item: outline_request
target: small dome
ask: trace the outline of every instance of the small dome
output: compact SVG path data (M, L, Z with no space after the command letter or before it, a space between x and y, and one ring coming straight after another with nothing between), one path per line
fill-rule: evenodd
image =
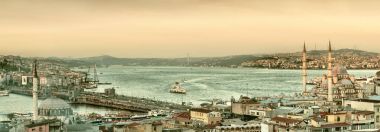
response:
M69 109L71 108L70 105L63 100L55 97L52 97L48 98L42 101L38 107L40 109Z
M70 106L71 105L67 104L64 100L58 98L52 97L47 99L46 99L40 103L39 108L38 106L38 111L39 115L44 116L50 117L55 116L62 116L67 117L71 115L73 115L73 111Z

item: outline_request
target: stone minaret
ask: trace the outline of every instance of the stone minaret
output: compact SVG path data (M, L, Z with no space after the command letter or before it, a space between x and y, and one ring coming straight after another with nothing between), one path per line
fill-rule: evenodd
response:
M302 51L303 58L302 59L303 64L302 69L303 85L303 91L304 93L307 92L306 84L307 82L307 58L306 49L306 45L304 41L303 53Z
M33 119L34 121L38 119L38 93L39 81L37 71L37 60L35 60L33 66L33 87L32 91L33 97Z
M333 97L332 93L333 95L332 84L332 77L333 79L332 72L332 64L333 60L332 59L332 54L331 43L329 40L329 46L328 61L328 77L327 75L328 83L328 101L332 102L333 101Z

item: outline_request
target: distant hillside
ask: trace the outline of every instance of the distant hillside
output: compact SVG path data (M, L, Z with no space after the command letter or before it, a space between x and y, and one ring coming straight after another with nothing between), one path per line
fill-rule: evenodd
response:
M109 56L98 56L96 57L81 58L77 60L83 61L87 63L89 63L108 66L106 65L115 65L136 66L186 66L188 65L187 58L120 58ZM236 55L238 56L216 57L200 57L190 58L190 66L224 66L222 67L231 66L237 66L241 64L241 62L258 59L257 58L259 57L252 55Z
M96 64L102 66L116 65L135 66L187 66L187 58L119 58L106 55L101 56L91 57L81 58L73 60L69 60L65 59L68 63L76 63L70 66L76 66L82 64L87 65L92 64ZM231 67L240 66L246 62L253 62L259 60L264 60L270 58L274 58L278 57L283 58L289 58L287 59L293 58L293 60L300 59L297 57L301 56L301 52L296 52L294 53L281 53L277 54L257 55L240 55L220 57L196 57L190 58L190 66L206 66L227 67ZM337 56L359 56L363 57L372 56L378 56L380 53L368 52L359 50L347 49L340 49L333 51L333 54ZM308 52L308 56L316 58L321 57L325 57L327 54L327 50L313 50Z
M378 56L379 54L379 53L363 51L362 50L348 49L339 49L337 50L333 50L333 54L336 55L353 56ZM328 50L309 50L311 51L307 51L308 56L326 56L328 52ZM302 55L301 52L295 52L293 53L286 53L270 54L271 55L267 54L266 56L300 56Z
M338 50L334 50L333 53L334 63L342 65L350 69L375 69L380 68L380 58L379 53L369 52L359 50L347 49L340 49ZM260 59L243 62L240 66L245 67L267 68L280 69L297 69L301 68L302 64L301 58L302 54L300 51L295 53L287 53L270 55L266 55L260 58ZM325 69L327 64L327 60L328 50L314 50L307 52L307 61L308 59L307 67L314 69Z
M346 49L338 49L340 50L335 50L334 49L333 54L344 56L346 55L347 56L378 56L379 54L379 53L363 51L362 50ZM315 56L322 56L326 55L328 51L326 50L313 51L315 50L311 51L309 51L309 54Z

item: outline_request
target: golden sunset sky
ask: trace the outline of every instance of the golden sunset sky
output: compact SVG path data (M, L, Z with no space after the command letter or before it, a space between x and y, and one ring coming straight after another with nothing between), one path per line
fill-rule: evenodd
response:
M305 40L309 49L326 49L328 40L332 40L334 49L347 48L356 48L369 51L380 52L380 1L374 0L0 0L0 55L7 55L37 56L80 57L103 55L110 55L118 57L185 57L188 52L192 56L220 56L244 54L278 53L301 51L303 42Z

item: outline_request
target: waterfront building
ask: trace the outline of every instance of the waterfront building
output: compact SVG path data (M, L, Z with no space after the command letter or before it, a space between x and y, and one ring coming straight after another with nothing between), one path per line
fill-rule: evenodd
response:
M232 96L231 103L231 111L233 114L240 115L250 115L250 110L259 108L260 106L260 102L257 101L248 97L242 96L238 99L240 100L235 100Z
M23 86L30 85L33 83L32 80L33 76L29 75L23 75L22 78L22 82L21 83Z
M351 129L354 131L359 130L371 130L376 128L375 123L375 112L371 111L353 111L351 115L351 122L350 122L352 126L351 125Z
M101 130L99 131L105 131L122 132L162 132L163 130L163 123L160 121L155 121L153 122L133 122L119 123L115 124L111 127L109 128L105 126L101 126L99 129Z
M61 132L65 129L62 128L62 122L59 120L55 119L52 119L48 120L43 120L32 122L26 125L25 126L25 132Z
M319 131L326 131L330 132L335 131L339 132L352 131L374 131L379 129L375 129L374 116L374 112L370 111L364 111L350 110L348 111L340 111L328 112L326 113L322 112L313 116L310 121L311 123L311 131Z
M380 102L379 100L363 99L358 99L354 100L350 100L344 101L344 102L343 106L351 108L355 110L366 111L373 111L374 113L375 126L376 128L380 128Z
M181 112L179 113L175 113L173 116L173 120L175 120L176 126L179 127L186 127L191 126L192 122L191 121L191 116L189 112Z
M249 113L249 115L252 116L259 118L257 119L262 119L272 117L272 113L273 109L269 108L260 108L256 109L253 109L249 110L250 115Z
M199 108L192 108L194 109L190 109L190 113L191 119L195 125L199 126L208 125L216 125L220 124L222 120L221 113Z
M116 96L116 92L114 88L106 88L108 89L104 89L104 91L105 95L109 97L113 97Z
M284 117L274 117L269 120L265 121L261 124L261 132L303 132L307 130L307 128L306 123L302 120L295 119Z

